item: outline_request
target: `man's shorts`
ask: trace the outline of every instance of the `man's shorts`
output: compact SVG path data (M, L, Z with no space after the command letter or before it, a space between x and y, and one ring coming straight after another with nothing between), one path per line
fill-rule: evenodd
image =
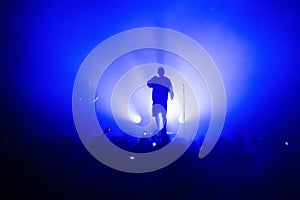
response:
M163 105L159 104L153 104L152 107L152 116L154 117L158 115L160 113L163 115L161 116L166 116L167 110L167 105L165 105L165 108Z

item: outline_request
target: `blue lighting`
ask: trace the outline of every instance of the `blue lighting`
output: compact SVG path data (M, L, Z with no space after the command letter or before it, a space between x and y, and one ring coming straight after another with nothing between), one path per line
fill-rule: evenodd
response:
M159 192L166 194L172 190L175 197L189 199L197 197L204 199L291 199L300 194L297 185L299 177L299 147L295 141L300 141L299 126L300 100L299 57L300 37L299 16L300 10L299 1L283 1L191 0L187 1L181 0L136 0L74 1L70 0L52 1L2 1L1 8L2 35L1 52L2 120L0 142L1 152L12 154L3 157L3 169L23 168L12 173L15 182L25 186L22 193L28 193L34 188L41 189L38 194L48 193L47 188L76 195L76 188L83 188L83 193L98 196L103 194L118 199L131 196L135 188L140 188L139 194L152 198L148 191L153 191L153 198L159 198ZM114 87L119 78L131 68L139 64L168 61L173 69L187 74L192 85L200 94L199 99L200 120L196 139L182 157L165 169L143 175L119 173L99 163L85 149L78 136L72 114L72 94L75 77L84 59L99 43L120 32L139 27L160 27L172 29L186 34L202 45L217 65L223 78L227 97L227 113L224 128L219 141L207 158L200 160L196 157L210 121L211 113L210 95L203 80L195 77L188 62L169 53L147 49L130 53L113 62L98 86L108 93L94 95L89 102L95 106L103 133L93 132L94 137L84 139L93 141L96 146L99 139L107 139L121 146L125 143L134 156L127 156L123 159L134 164L140 158L133 153L139 152L139 144L145 144L152 152L162 145L158 141L148 137L152 133L141 131L142 139L130 137L120 130L112 117L110 97ZM148 95L143 88L129 99L129 121L137 126L142 127L150 123L151 115L149 115L151 103L148 98L142 98ZM167 129L171 140L175 137L180 126L184 127L188 121L174 100L172 112L168 117L169 125ZM181 139L176 146L179 150L186 142ZM136 77L148 80L143 73ZM11 173L7 173L8 178L11 183ZM136 99L140 100L138 104L133 103ZM81 102L86 102L84 98L80 98Z
M26 22L24 26L18 26L17 17L10 22L18 27L24 27L23 31L24 35L26 48L23 63L19 66L25 66L14 72L15 80L19 83L17 87L24 99L23 107L37 116L42 115L53 121L63 121L67 117L68 121L72 121L71 115L70 98L76 73L87 54L97 45L109 37L122 31L137 27L152 26L166 27L183 32L198 41L209 53L219 68L225 83L228 103L227 121L237 121L226 125L229 132L236 129L236 125L242 126L252 120L259 127L265 124L271 124L272 120L278 120L277 115L288 116L287 109L284 109L285 104L294 102L293 89L297 85L297 79L292 77L299 72L299 68L293 68L297 63L294 58L298 55L297 47L299 42L298 37L298 28L296 18L298 7L290 3L269 2L261 3L234 1L193 1L161 1L157 2L143 1L134 2L116 1L85 3L63 1L58 4L54 3L48 4L42 1L29 1L22 10L26 15ZM202 120L200 129L205 130L209 119L209 97L203 89L203 111L202 115L206 114L207 118ZM63 134L74 135L67 131L53 131L42 136L52 136ZM133 65L141 60L147 61L150 57L144 56L142 57L132 57L131 61ZM225 134L222 136L232 138L232 134ZM102 98L95 97L95 104ZM61 114L57 115L55 110L60 110ZM28 123L34 126L33 120ZM164 59L158 55L157 59ZM254 110L263 112L258 114ZM243 115L239 114L242 109Z

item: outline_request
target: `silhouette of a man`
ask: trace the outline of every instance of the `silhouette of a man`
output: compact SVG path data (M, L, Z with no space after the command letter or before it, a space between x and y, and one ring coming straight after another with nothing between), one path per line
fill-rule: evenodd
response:
M171 101L174 97L174 95L171 82L168 78L164 76L165 72L164 68L160 67L159 69L158 67L158 76L155 76L152 78L147 82L147 86L153 89L152 92L152 116L155 117L156 123L157 128L160 128L160 122L162 121L163 126L160 132L163 138L167 138L166 128L167 120L166 116L167 112L167 105L168 95L170 92ZM161 118L160 119L159 114L161 114Z

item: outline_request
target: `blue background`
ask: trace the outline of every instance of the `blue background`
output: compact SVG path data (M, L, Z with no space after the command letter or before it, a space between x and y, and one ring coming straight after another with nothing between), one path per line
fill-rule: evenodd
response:
M89 1L29 1L2 2L1 9L1 117L1 171L4 175L5 195L45 196L62 197L104 196L108 199L130 197L160 198L247 199L288 199L300 194L296 189L300 179L299 171L299 148L300 92L298 55L300 42L299 38L300 6L297 1L238 1L234 0L196 1ZM195 39L206 49L218 66L223 77L228 97L228 112L223 133L214 150L205 158L200 161L197 157L197 151L201 143L197 140L184 156L167 168L148 174L127 174L113 170L101 164L88 153L80 142L73 122L71 105L73 84L78 70L83 60L94 47L109 37L122 31L144 26L154 26L170 28L184 33Z

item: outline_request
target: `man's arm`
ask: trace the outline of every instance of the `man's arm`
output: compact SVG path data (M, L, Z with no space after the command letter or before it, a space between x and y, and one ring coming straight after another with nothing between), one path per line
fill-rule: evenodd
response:
M155 79L158 77L155 76L153 77L147 82L147 86L151 88L153 88L156 82Z

